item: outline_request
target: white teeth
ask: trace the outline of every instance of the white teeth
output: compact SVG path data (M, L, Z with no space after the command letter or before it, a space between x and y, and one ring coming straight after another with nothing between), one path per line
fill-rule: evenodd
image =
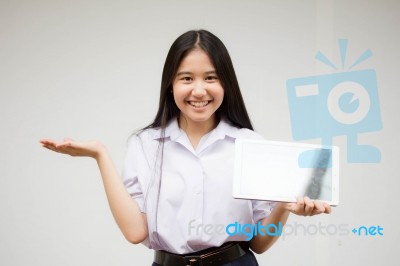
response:
M196 107L202 107L206 106L209 102L210 101L199 101L201 102L197 101L195 102L193 101L188 102L193 106Z

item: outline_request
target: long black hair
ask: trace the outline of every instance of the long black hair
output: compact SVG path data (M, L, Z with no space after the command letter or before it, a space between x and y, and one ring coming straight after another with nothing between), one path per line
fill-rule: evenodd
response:
M172 45L168 53L164 66L162 75L159 106L156 116L153 122L145 128L160 128L165 129L166 125L171 119L179 116L180 111L176 105L172 93L172 84L179 66L184 57L191 51L195 49L202 49L209 57L216 70L216 73L224 90L224 97L221 106L217 109L216 114L219 119L224 118L234 126L241 128L247 128L253 130L253 128L246 109L231 59L225 46L220 39L211 33L205 30L191 30L178 37Z

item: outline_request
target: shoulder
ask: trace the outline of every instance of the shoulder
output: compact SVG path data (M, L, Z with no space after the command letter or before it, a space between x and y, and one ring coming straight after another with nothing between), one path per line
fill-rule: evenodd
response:
M148 145L154 142L159 142L155 140L157 140L161 134L161 129L157 128L146 128L148 129L143 129L136 132L131 135L128 140L128 148L133 147L141 146L144 145Z
M260 134L252 130L245 128L239 128L232 125L227 121L223 120L222 121L222 126L225 133L227 135L235 139L239 138L246 139L252 139L259 140L264 139Z
M237 138L249 139L260 140L264 139L260 134L252 130L246 128L243 128L239 129L238 137Z

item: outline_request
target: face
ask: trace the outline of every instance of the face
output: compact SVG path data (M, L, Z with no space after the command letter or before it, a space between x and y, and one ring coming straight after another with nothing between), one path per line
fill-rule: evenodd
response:
M179 122L186 122L188 126L193 125L214 126L215 122L215 113L222 103L224 94L224 90L217 76L216 71L207 54L203 50L197 49L188 53L181 62L178 68L173 84L173 94L175 102L180 111Z

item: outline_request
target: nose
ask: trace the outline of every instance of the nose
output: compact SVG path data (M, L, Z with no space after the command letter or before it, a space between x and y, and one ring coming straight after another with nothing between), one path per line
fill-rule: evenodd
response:
M206 85L202 82L197 82L195 85L195 86L192 91L192 95L196 97L202 97L206 95L207 93L205 86Z

